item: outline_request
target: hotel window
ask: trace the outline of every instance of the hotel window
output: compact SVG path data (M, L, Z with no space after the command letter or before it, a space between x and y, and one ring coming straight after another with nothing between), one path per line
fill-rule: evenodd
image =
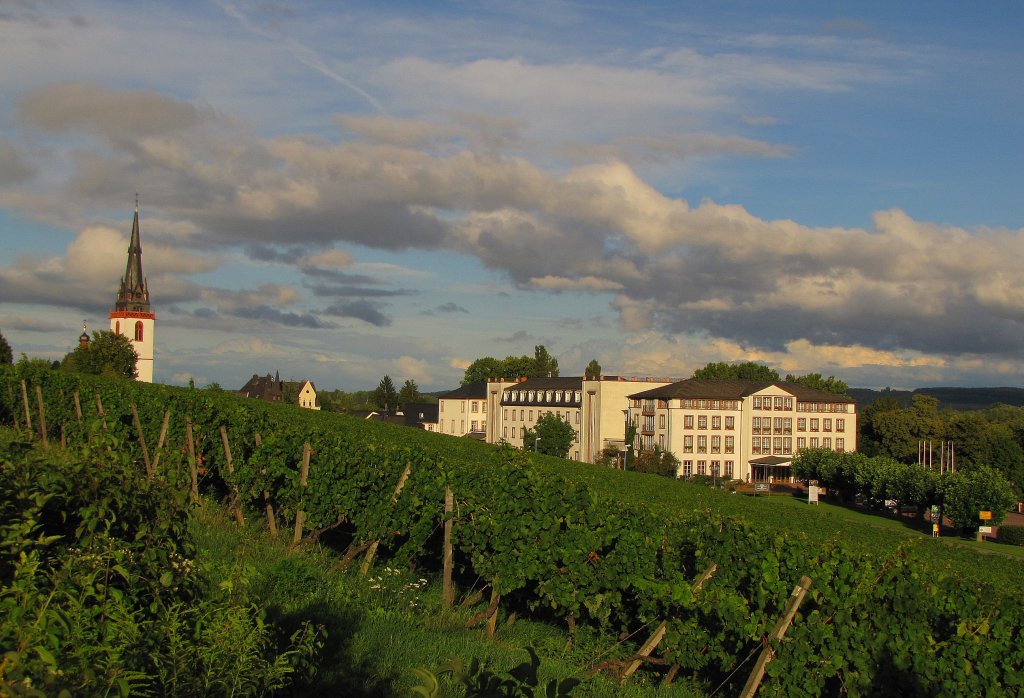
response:
M730 436L725 436L725 445L724 447L725 453L734 453L735 450L734 445L734 438L736 437Z
M479 411L479 404L476 400L471 403L471 410L474 414L475 413Z
M845 451L845 439L839 436L836 440L836 451L841 452Z
M693 415L684 415L684 429L693 429L694 423L694 419Z
M684 453L693 453L693 435L685 435L684 438Z
M659 449L660 448L663 452L665 448L665 436L662 434L658 436Z
M135 342L144 342L144 326L141 320L135 323Z
M698 418L698 429L705 430L708 428L708 421L706 415L699 415Z
M519 413L519 421L525 421L525 410L520 408Z
M781 397L775 397L774 400L775 406L775 410L782 411L784 404L784 399Z
M797 450L801 450L806 448L806 437L797 437Z
M580 413L581 412L577 411L575 413L575 421L577 425L580 424Z
M734 473L734 461L728 460L725 462L725 466L724 477L728 479L733 479Z
M735 418L732 416L725 416L725 430L733 430L735 427Z
M713 435L711 439L711 453L721 453L721 437L717 435Z
M717 415L712 417L712 429L717 430L721 430L721 423L722 417Z
M793 408L793 399L792 397L788 397L784 399L785 410L792 410Z
M688 478L693 476L693 460L683 460L683 476Z
M716 478L720 476L721 472L720 461L711 461L711 475Z
M758 410L756 409L761 409L761 406L762 400L760 396L754 396L753 399L753 409Z
M771 454L771 437L762 437L762 450L764 454Z
M481 405L481 411L485 413L486 413L487 409L486 402L482 402Z
M761 454L760 440L759 436L752 439L751 446L751 454Z
M784 437L783 442L783 455L790 455L792 452L792 437Z
M503 411L503 419L507 421L509 420L509 411L506 407ZM514 409L513 411L513 416L514 414Z
M461 412L464 413L466 412L466 402L464 401L460 401Z
M534 419L534 414L532 408L528 413L529 420L532 422Z
M774 442L774 453L781 453L783 444L782 441L782 437L775 437Z
M807 418L797 418L797 430L802 432L807 430Z
M793 430L792 429L792 425L793 421L791 417L788 417L783 419L783 433L787 435L791 435Z
M832 418L824 418L823 421L823 431L828 432L832 431Z
M516 427L512 427L512 437L513 439L516 438Z
M707 453L707 437L703 435L699 435L697 442L697 453Z
M811 437L810 440L810 448L819 448L820 446L819 438L817 437Z
M706 470L707 462L700 459L697 463L697 475L707 475Z
M663 414L659 416L659 428L663 429L665 428L666 420L666 416Z
M508 427L506 426L507 427L503 427L503 438L507 438L508 436Z
M760 417L752 417L752 434L760 434Z
M475 433L478 432L478 421L472 421L471 424L471 432Z
M836 418L836 431L841 433L845 431L845 420L841 418Z
M783 418L774 418L774 433L778 434L782 434L783 424Z
M832 441L831 437L824 437L822 443L822 447L827 449L831 449L832 445Z
M810 431L815 432L819 431L819 418L812 418L810 421Z

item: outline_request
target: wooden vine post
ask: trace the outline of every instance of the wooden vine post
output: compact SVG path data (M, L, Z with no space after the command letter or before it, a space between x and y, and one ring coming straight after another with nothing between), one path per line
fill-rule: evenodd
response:
M275 538L277 537L277 527L275 513L270 498L270 494L268 489L263 489L263 496L270 535ZM254 435L255 444L258 448L262 446L262 437L257 431ZM261 475L266 475L266 470L264 467L261 471Z
M241 505L239 492L236 484L232 483L231 490L231 500L229 504L229 510L232 511L237 523L240 527L244 526L244 516ZM226 427L221 424L220 432L227 470L229 476L233 476L234 472L232 459Z
M752 698L756 693L765 672L766 665L774 658L775 653L770 643L773 639L778 641L782 640L794 618L797 611L813 582L808 576L803 576L795 587L790 597L785 610L765 642L760 655L743 689L740 694L740 698Z
M191 484L191 495L194 502L198 502L198 467L195 447L195 443L193 439L193 433L191 417L186 417L186 451L188 456Z
M73 401L75 410L76 420L80 423L83 417L82 412L79 394L76 389L73 393Z
M378 538L371 542L359 571L360 576L365 576L368 572L371 566L379 545L380 539ZM396 504L399 496L411 472L411 462L407 462L402 474L391 497L391 503L393 507Z
M620 683L624 683L641 665L644 659L650 656L663 639L667 631L667 620L663 620L644 644L640 648L634 658L624 669L621 676ZM692 584L691 588L694 593L700 591L704 583L709 580L718 569L717 564L712 562L698 577ZM679 668L674 665L669 676L673 677Z
M303 452L303 457L300 472L299 484L303 491L307 484L311 453L312 452L308 441L304 443ZM300 507L296 514L295 524L292 543L293 547L301 541L303 527L305 519L305 513L301 506L302 498L300 494Z
M48 446L48 441L45 417L45 411L41 388L38 384L35 387L39 419L40 438L44 447Z
M101 419L102 428L105 432L107 427L105 417L105 412L100 394L96 393L97 412Z
M153 467L150 460L146 442L144 434L136 405L132 403L130 404L133 421L142 451L144 464L146 471L146 477L147 481L153 480Z
M453 527L454 496L450 487L446 486L445 494L444 515L443 560L443 585L442 594L444 607L450 608L454 605L455 591L453 581L453 547L452 543Z
M154 457L152 472L152 476L156 475L157 469L165 442L168 430L170 417L170 410L166 409L164 415Z
M6 386L10 405L11 403L12 415L14 420L14 424L16 428L20 429L20 421L15 404L16 402L13 388L10 380L6 380Z
M26 429L31 432L32 430L32 424L29 403L28 394L25 380L21 379L20 384L26 424Z

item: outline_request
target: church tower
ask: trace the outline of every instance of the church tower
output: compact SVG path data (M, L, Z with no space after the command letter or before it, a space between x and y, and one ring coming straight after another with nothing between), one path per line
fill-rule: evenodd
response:
M137 380L152 383L153 379L155 315L151 310L148 286L142 271L142 253L139 230L138 202L136 198L135 210L125 274L121 280L114 309L110 314L110 329L114 332L123 335L129 339L138 357L137 366Z

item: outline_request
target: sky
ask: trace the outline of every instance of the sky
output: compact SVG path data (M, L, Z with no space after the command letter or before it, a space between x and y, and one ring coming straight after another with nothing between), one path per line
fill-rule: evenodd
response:
M711 361L758 361L785 373L835 375L855 387L1024 386L1024 174L1024 4L1017 2L530 2L107 2L0 0L0 330L18 355L58 359L75 347L81 328L106 329L125 261L137 195L145 272L156 317L156 382L238 388L254 373L313 380L320 389L371 390L385 374L429 391L454 388L474 358L530 354L542 343L559 362L562 375L580 375L593 358L607 374L683 378Z

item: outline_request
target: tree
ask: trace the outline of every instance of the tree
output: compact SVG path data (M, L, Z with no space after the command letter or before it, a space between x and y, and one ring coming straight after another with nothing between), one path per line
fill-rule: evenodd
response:
M734 364L723 362L710 362L703 368L694 371L693 377L705 379L738 379L769 382L779 381L780 377L777 371L767 366L750 361Z
M129 339L123 335L107 330L102 331L94 331L92 340L86 345L80 345L71 353L65 356L62 366L69 370L81 373L136 379L138 357Z
M421 398L421 394L415 380L407 379L399 393L398 398L398 402L403 405L418 402Z
M384 411L387 412L396 407L398 394L393 382L389 375L385 375L374 392L374 397L376 405Z
M511 378L503 373L504 369L504 362L493 357L481 357L472 362L466 369L461 384L464 385L480 381L485 381L489 378Z
M558 360L551 356L544 345L535 345L533 377L555 377L559 376Z
M669 451L663 451L656 448L652 450L640 451L632 462L631 470L674 478L678 476L679 459Z
M590 380L595 380L599 379L602 373L602 368L596 359L592 359L585 369L585 377Z
M9 365L13 363L13 353L10 345L1 332L0 335L0 365Z
M540 417L532 428L525 430L523 434L524 448L531 450L535 448L538 452L562 458L566 457L576 437L574 428L560 416L553 413L546 413Z
M463 385L492 378L503 378L507 380L516 380L520 378L555 377L559 375L558 361L549 354L544 345L536 345L533 358L527 355L517 356L510 355L502 360L491 357L482 357L474 360L466 370L461 383Z
M785 381L798 383L811 388L840 395L846 395L848 391L848 385L843 381L832 376L824 379L820 373L812 373L797 377L792 374L787 374Z
M1002 522L1007 512L1016 500L1011 484L998 472L985 466L977 470L967 473L959 471L945 474L941 484L943 499L943 514L949 517L955 527L965 530L976 530L980 524L979 511L992 511L992 524L997 525Z

